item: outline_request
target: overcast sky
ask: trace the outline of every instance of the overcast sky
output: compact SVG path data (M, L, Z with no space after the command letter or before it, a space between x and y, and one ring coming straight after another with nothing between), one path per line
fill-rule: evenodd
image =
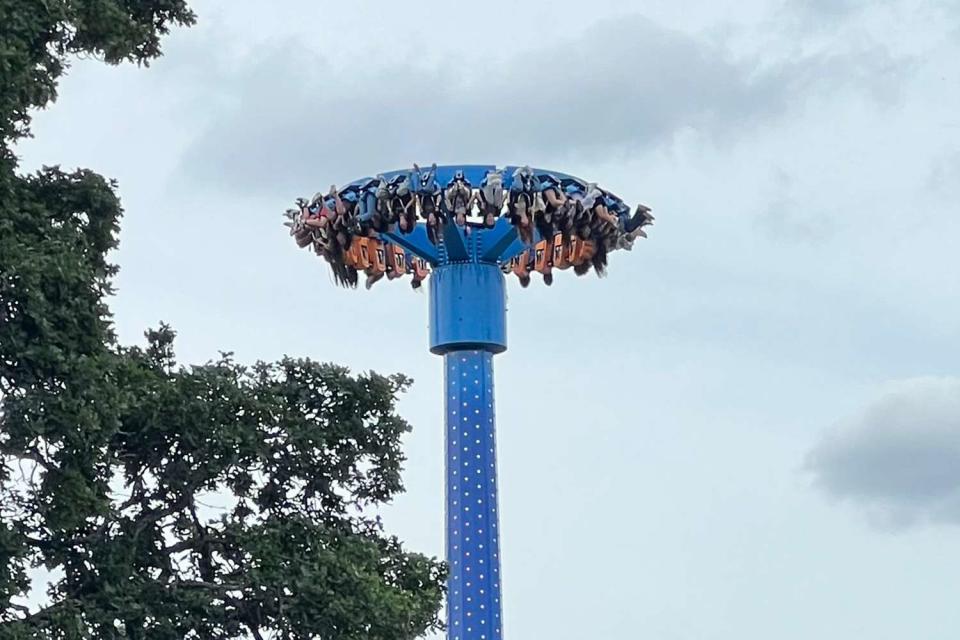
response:
M654 208L657 224L634 252L614 254L605 280L560 274L554 287L510 285L509 352L497 358L505 626L507 637L560 640L810 640L956 640L960 630L960 243L960 4L954 0L859 2L855 0L631 2L618 0L455 3L436 0L406 2L195 1L199 24L166 40L166 57L146 70L76 62L54 108L35 117L35 138L19 146L25 168L49 164L90 167L118 180L125 205L115 314L122 340L141 343L143 330L163 319L178 329L180 361L202 362L230 349L244 362L296 355L415 377L401 408L416 430L407 438L406 494L386 512L388 526L416 549L440 556L443 551L441 360L427 353L427 298L402 283L381 283L372 292L337 290L321 261L292 244L280 215L293 199L352 179L416 162L523 163L571 172Z

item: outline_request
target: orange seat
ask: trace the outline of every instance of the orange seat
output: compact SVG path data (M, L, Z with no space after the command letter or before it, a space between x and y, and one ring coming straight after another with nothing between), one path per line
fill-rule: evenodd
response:
M365 237L354 237L349 250L345 253L345 264L359 270L373 272L385 272L387 257L383 242L375 238Z
M360 237L357 242L359 256L358 261L358 268L365 270L369 268L372 262L371 249L369 245L369 238L365 237Z
M429 263L421 257L414 257L413 260L412 268L415 280L424 280L429 274Z
M548 241L542 240L534 246L535 256L534 269L539 272L542 272L551 261L553 249L552 242L548 253L547 242Z
M398 245L390 244L388 254L391 258L392 277L397 277L405 275L407 271L406 256L403 248Z
M375 273L382 273L386 272L387 266L387 257L385 244L381 241L375 238L366 238L368 254L370 262L369 269Z
M344 253L344 261L347 266L359 269L364 269L363 258L366 252L361 250L361 242L363 239L359 237L354 237L349 247Z
M570 243L564 242L563 234L556 234L553 240L553 266L560 269L565 269L571 267L571 248Z
M345 262L350 266L360 270L365 269L365 262L366 250L362 243L362 238L358 237L354 237L351 241L350 247L345 251Z
M582 262L581 253L582 255L583 245L584 241L576 236L572 236L569 241L567 251L567 260L571 265L576 266Z
M576 266L584 263L590 260L595 253L596 249L594 242L589 240L585 240L578 238L572 238L569 245L569 264Z
M524 277L529 275L529 250L525 250L520 254L511 259L510 263L513 273L519 277Z
M593 240L584 240L582 243L582 247L580 253L580 257L581 263L589 262L595 254L597 249L596 244Z

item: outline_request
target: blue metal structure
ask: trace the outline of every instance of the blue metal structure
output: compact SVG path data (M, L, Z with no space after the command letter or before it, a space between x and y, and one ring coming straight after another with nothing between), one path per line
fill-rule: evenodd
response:
M473 226L470 233L452 223L448 223L443 230L442 241L436 245L431 243L423 223L410 233L393 232L380 234L386 241L399 245L412 254L425 260L433 267L468 262L478 262L483 264L502 265L530 247L520 239L515 228L505 218L500 218L492 230ZM514 173L521 167L514 166L498 167L494 165L449 165L436 167L436 180L441 185L446 185L459 170L475 186L480 184L488 172L498 170L503 174L503 188L508 191L512 185ZM548 174L559 180L571 180L585 187L591 183L562 172L531 168L535 174ZM342 190L361 187L374 179L365 177L345 185ZM381 175L388 181L398 176L408 174L410 169L389 171ZM534 231L534 244L542 239L538 232Z
M440 355L456 351L481 349L494 353L500 353L506 350L506 302L504 277L496 265L469 263L449 264L435 269L430 281L430 348L433 353Z
M493 353L482 349L449 351L445 355L446 423L446 510L447 530L446 553L450 571L447 610L448 639L453 640L499 640L502 636L502 619L494 404Z
M494 403L493 355L506 350L506 299L504 277L496 263L482 261L485 243L475 241L461 258L437 267L430 278L430 350L445 359L446 449L446 493L447 559L450 571L447 618L449 640L499 640L502 636L502 626Z
M449 640L499 640L502 636L502 615L494 403L493 355L506 351L506 286L502 268L532 245L521 240L515 227L502 217L490 229L476 224L462 227L449 220L440 230L432 243L422 222L409 232L385 231L378 234L382 242L402 247L402 253L423 260L433 268L429 280L429 329L430 351L445 358L446 456L446 555L450 570L447 619ZM459 171L476 188L496 166L490 165L437 166L435 178L440 185L448 184ZM586 182L563 173L535 169L531 171L587 186ZM509 191L516 167L500 167L504 189ZM371 184L372 178L363 178L343 187L344 192ZM409 169L382 174L386 180L411 173ZM534 232L533 245L542 239Z

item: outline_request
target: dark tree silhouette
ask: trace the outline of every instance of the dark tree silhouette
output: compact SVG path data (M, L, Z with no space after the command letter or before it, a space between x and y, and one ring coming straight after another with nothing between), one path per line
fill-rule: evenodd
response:
M29 133L29 111L50 105L71 55L88 54L112 64L128 61L145 65L160 54L160 39L172 25L191 25L195 16L182 0L0 0L0 581L0 638L302 638L388 640L411 639L439 626L437 615L443 596L444 567L435 560L405 551L398 540L385 534L373 510L402 490L400 437L410 426L394 411L397 397L410 383L404 376L352 375L342 367L294 358L244 368L225 354L216 362L186 367L175 364L173 331L166 325L147 333L146 348L118 345L107 304L116 268L107 258L116 241L121 210L115 184L88 170L65 172L54 166L32 175L19 175L12 144ZM43 566L53 573L45 606L27 606L24 597L31 592L30 568ZM223 508L204 506L215 499Z

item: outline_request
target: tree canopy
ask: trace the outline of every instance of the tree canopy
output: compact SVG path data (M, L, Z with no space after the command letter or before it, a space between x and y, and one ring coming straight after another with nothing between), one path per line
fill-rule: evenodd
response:
M112 64L128 61L145 65L160 54L160 39L172 26L193 24L194 16L183 0L0 0L0 638L300 638L391 640L413 638L439 626L437 615L443 596L444 567L433 559L408 551L381 527L375 509L401 491L402 436L410 427L396 412L396 399L411 382L402 375L352 374L342 367L297 358L243 367L225 353L218 361L184 367L175 362L174 331L165 325L147 332L143 348L118 345L107 304L116 267L110 263L122 212L115 184L91 171L49 167L28 176L18 173L13 143L29 134L30 113L54 101L57 83L75 54L92 55ZM51 575L45 603L30 606L24 598L38 589L32 570L43 566Z

